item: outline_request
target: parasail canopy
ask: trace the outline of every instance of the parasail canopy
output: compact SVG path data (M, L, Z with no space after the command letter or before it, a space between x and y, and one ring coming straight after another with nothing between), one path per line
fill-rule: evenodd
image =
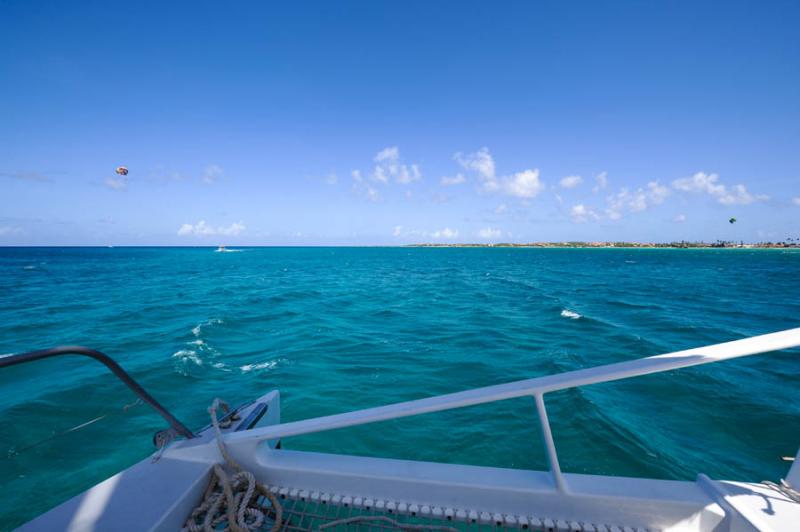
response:
M116 173L120 175L126 176L128 174L128 170L126 167L122 166L116 168Z

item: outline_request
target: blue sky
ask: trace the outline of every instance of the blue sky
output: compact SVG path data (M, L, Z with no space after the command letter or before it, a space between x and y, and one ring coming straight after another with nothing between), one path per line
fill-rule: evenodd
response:
M0 245L289 245L582 240L774 240L800 236L800 6L795 2L335 2L270 4L262 2L47 2L12 0L0 4ZM113 172L121 164L131 170L124 180Z

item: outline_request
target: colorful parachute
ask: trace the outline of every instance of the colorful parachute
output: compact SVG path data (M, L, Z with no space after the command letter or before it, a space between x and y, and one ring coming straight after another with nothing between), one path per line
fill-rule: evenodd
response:
M736 223L737 221L738 220L734 217L732 217L729 219L729 223L732 224Z
M126 167L122 166L116 168L116 173L120 175L125 176L128 174L128 170Z

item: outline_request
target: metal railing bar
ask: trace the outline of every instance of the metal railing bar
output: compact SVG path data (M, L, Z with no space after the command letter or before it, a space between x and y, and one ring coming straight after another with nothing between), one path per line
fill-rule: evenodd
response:
M566 483L561 471L553 438L545 406L544 399L542 394L535 394L534 396L536 403L538 415L540 423L545 450L550 468L556 488L563 493L567 493L567 488Z
M226 441L231 443L249 440L257 441L282 438L324 431L477 405L525 396L542 395L553 391L651 374L800 346L800 327L779 332L687 350L634 360L486 387L372 408L275 425L226 435Z
M67 355L80 355L89 357L103 364L118 378L138 397L153 408L157 413L162 416L178 434L188 438L193 438L194 434L154 398L109 356L101 352L81 346L60 346L52 348L12 355L0 358L0 368L8 367L53 357Z

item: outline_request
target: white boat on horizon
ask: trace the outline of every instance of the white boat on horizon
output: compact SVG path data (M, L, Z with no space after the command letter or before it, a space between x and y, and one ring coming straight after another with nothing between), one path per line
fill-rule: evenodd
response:
M225 253L238 252L243 251L240 249L230 249L225 246L221 245L214 251L216 252Z
M279 390L273 390L216 420L217 403L211 409L212 425L196 432L188 430L107 356L91 349L69 346L0 358L0 368L64 354L84 354L104 363L144 401L154 407L172 426L154 438L161 447L154 455L83 492L20 527L22 531L216 530L227 525L233 530L511 530L632 532L677 530L727 532L761 530L800 531L800 451L782 481L757 483L712 479L698 471L695 482L562 473L545 406L545 395L551 392L668 371L800 346L799 328L704 347L373 408L281 424ZM519 397L531 397L531 423L537 415L550 471L521 470L295 451L280 447L282 438L494 402Z

